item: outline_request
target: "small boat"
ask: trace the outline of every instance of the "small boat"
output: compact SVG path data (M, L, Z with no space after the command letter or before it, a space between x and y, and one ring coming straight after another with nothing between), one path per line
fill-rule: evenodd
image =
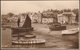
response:
M63 30L62 33L63 34L74 34L79 32L79 28L72 28L74 29Z

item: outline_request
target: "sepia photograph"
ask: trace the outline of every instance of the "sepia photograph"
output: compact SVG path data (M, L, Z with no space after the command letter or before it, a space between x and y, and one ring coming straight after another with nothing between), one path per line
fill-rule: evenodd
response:
M1 1L1 48L52 48L56 49L54 48L63 49L79 49L79 1Z

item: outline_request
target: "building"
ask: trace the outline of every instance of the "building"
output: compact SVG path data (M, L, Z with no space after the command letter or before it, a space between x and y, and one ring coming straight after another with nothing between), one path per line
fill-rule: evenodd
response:
M39 12L37 13L32 13L30 16L30 17L32 21L32 23L41 23L41 13Z
M47 24L48 23L57 22L57 14L56 14L51 11L45 11L43 13L42 11L42 16L41 20L42 18L42 23L46 23Z
M57 19L58 17L58 22L62 24L67 23L68 22L68 18L62 14L58 14Z
M42 23L45 24L52 23L53 22L53 18L51 17L42 17Z
M68 23L69 24L76 23L75 17L76 19L76 14L75 14L72 12L62 12L64 13L60 14L57 15L58 21L59 22L62 24Z
M19 15L13 15L10 19L15 22L17 22L18 16Z

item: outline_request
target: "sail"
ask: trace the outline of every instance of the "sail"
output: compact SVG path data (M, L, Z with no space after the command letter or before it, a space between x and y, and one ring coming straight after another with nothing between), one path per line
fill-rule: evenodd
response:
M29 16L27 15L22 27L23 28L31 28L31 20Z

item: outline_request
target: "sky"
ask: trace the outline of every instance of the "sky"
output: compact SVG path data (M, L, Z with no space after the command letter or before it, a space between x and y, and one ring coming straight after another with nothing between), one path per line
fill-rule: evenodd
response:
M34 12L41 11L49 9L61 9L59 10L64 9L68 9L69 8L70 9L79 8L79 1L1 1L1 14L6 14L10 12L11 12L15 14L23 13L28 12Z

